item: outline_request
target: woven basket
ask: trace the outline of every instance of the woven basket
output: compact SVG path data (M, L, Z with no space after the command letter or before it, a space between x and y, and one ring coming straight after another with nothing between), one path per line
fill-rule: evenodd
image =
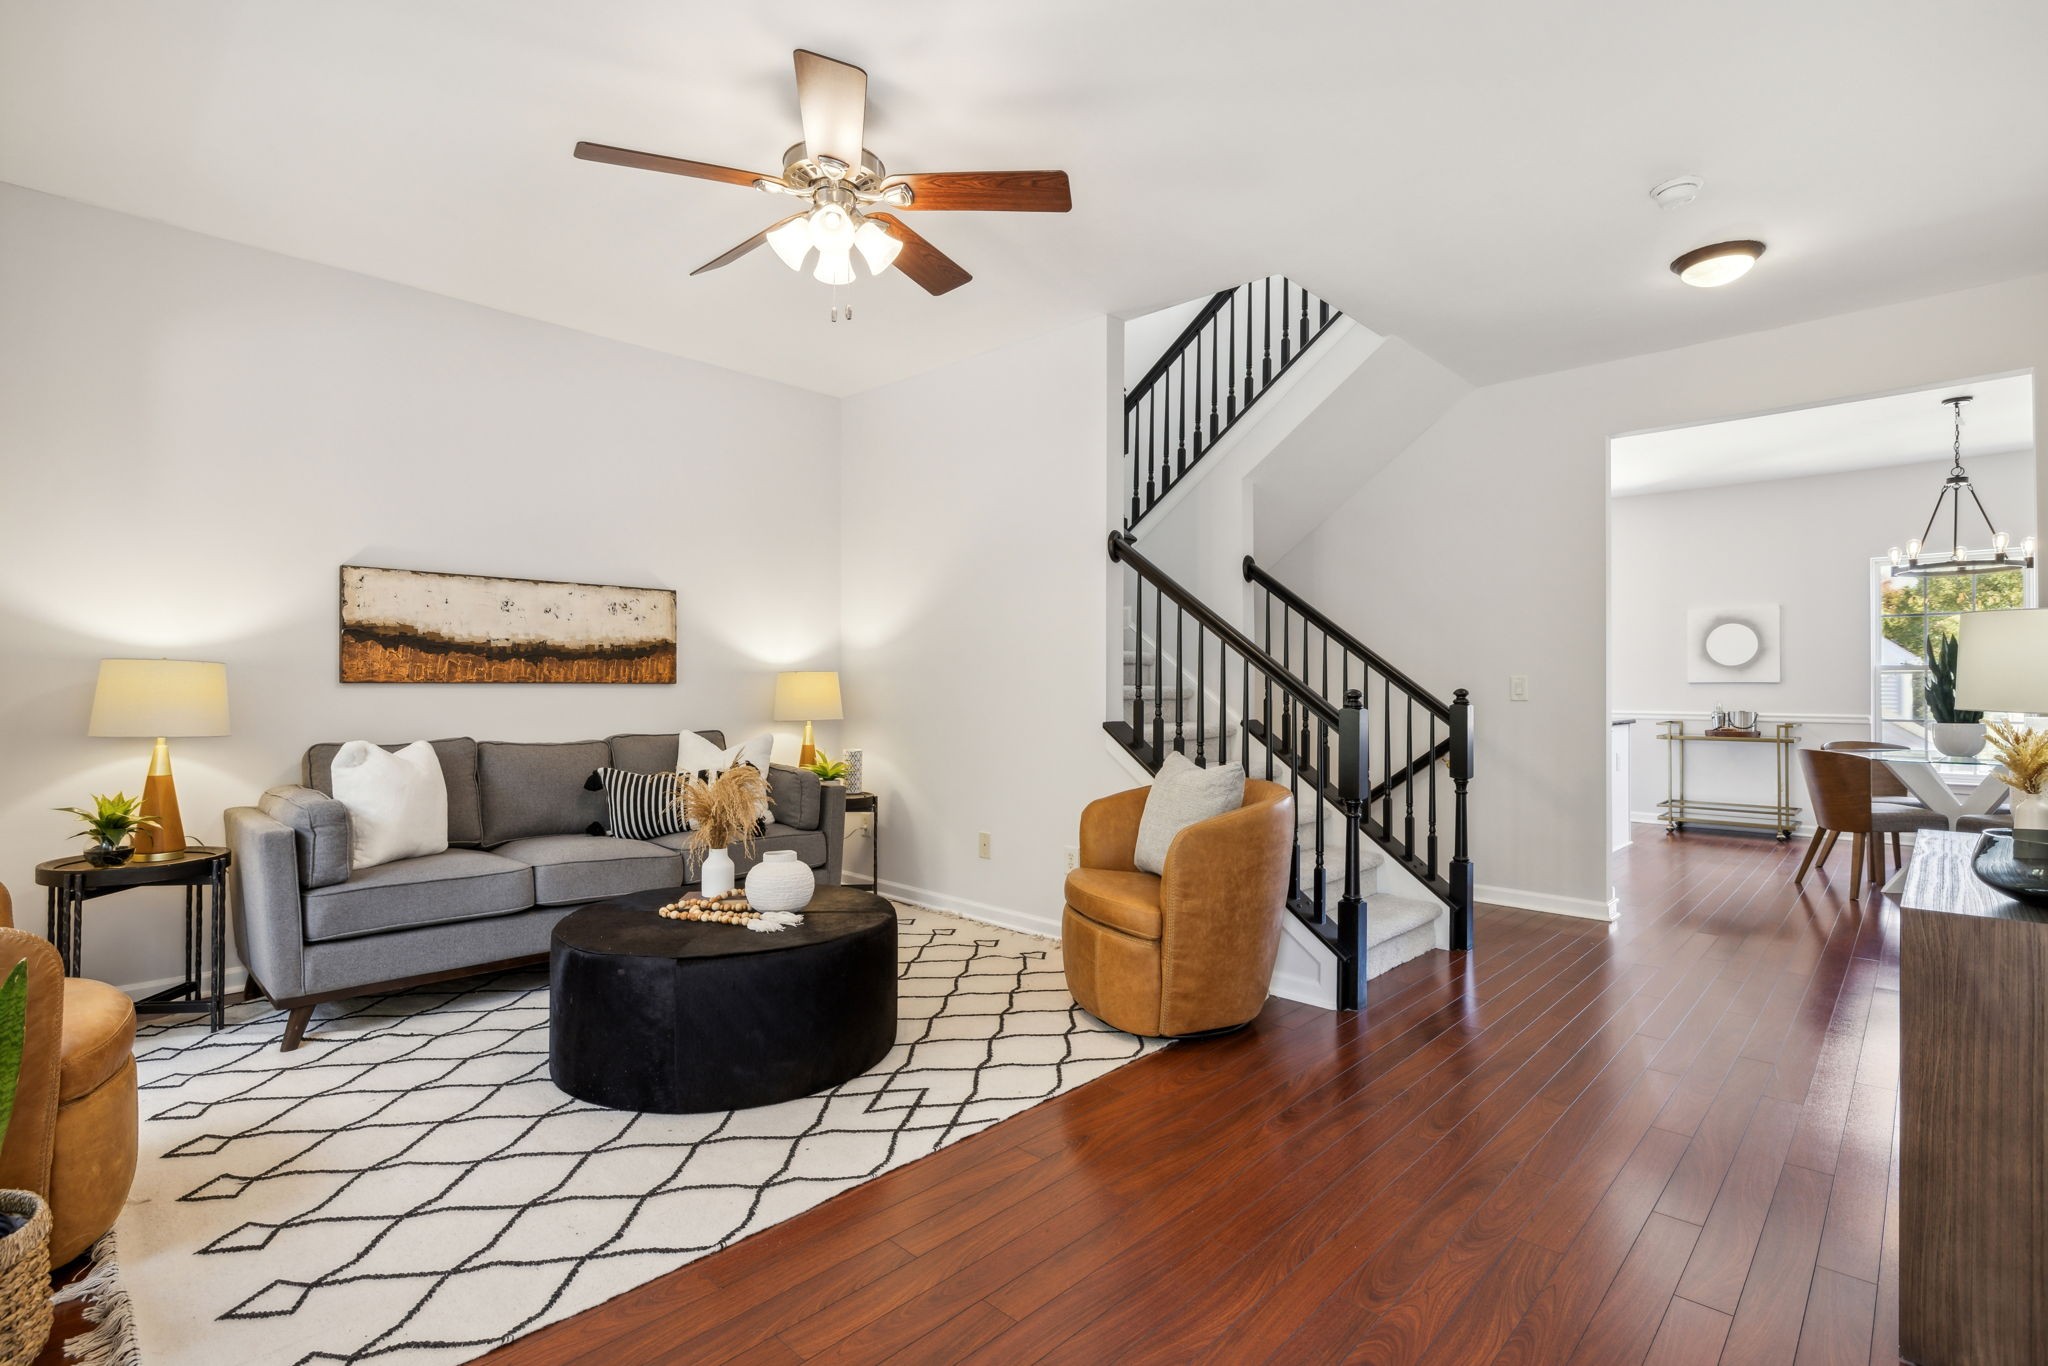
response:
M38 1356L49 1338L53 1317L49 1256L52 1221L47 1203L30 1191L0 1190L0 1212L27 1217L28 1223L0 1240L0 1366L25 1366Z

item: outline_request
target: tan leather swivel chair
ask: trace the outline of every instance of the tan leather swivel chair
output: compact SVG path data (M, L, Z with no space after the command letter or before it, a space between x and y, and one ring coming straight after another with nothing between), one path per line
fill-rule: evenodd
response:
M129 996L104 982L64 977L58 950L42 938L13 928L11 895L0 885L0 978L23 958L29 963L26 1039L13 1116L0 1151L0 1188L32 1190L49 1202L53 1221L49 1252L52 1268L71 1261L111 1228L127 1200L137 1165L138 1133L137 1076L133 1052L137 1016Z
M1083 811L1080 830L1080 865L1066 879L1062 942L1067 982L1076 1000L1092 1014L1127 1033L1176 1037L1235 1028L1251 1021L1264 1005L1282 930L1293 837L1294 807L1286 787L1249 779L1242 808L1182 829L1169 847L1163 877L1137 871L1132 860L1148 787L1099 798Z

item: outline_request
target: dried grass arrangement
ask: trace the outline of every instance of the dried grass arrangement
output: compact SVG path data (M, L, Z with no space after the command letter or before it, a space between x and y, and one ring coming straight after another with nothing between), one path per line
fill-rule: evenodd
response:
M2004 769L1998 776L2002 782L2020 792L2039 795L2048 784L2048 732L2020 728L2005 720L1994 720L1986 727L1992 746Z
M708 783L696 776L685 775L678 789L677 805L689 826L689 849L700 857L715 849L725 849L737 845L747 854L753 853L759 810L771 803L764 774L751 764L739 763L721 773Z

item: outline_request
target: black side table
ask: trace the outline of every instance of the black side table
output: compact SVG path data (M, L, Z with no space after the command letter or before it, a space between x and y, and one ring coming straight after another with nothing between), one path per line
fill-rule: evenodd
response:
M133 861L116 867L97 867L80 856L39 863L35 881L48 889L48 938L60 952L66 976L82 976L82 906L88 900L138 887L181 886L185 888L185 980L136 1002L137 1013L184 1014L206 1013L215 1031L224 1023L225 886L232 855L224 848L193 845L174 857L148 862ZM210 933L211 994L202 991L202 950ZM203 923L210 893L210 926Z
M879 823L877 794L870 792L848 792L845 802L845 811L849 813L867 813L869 817L869 833L871 856L871 879L868 885L870 891L879 892Z

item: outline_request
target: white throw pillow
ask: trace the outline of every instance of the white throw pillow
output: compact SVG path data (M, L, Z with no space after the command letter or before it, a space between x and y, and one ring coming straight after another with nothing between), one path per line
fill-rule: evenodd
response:
M1170 752L1156 776L1144 806L1135 843L1133 863L1141 871L1163 875L1165 859L1174 837L1187 826L1241 808L1246 773L1238 763L1203 768L1178 751Z
M696 732L685 730L680 733L676 773L710 782L729 768L745 762L758 769L765 780L770 772L774 741L772 733L763 733L729 749L721 750ZM757 833L764 831L772 818L768 798L757 807ZM686 821L685 828L695 828Z
M348 809L351 828L351 868L359 870L403 859L444 852L448 847L448 802L444 774L432 745L420 740L393 752L366 741L351 741L341 746L332 763L332 795Z

